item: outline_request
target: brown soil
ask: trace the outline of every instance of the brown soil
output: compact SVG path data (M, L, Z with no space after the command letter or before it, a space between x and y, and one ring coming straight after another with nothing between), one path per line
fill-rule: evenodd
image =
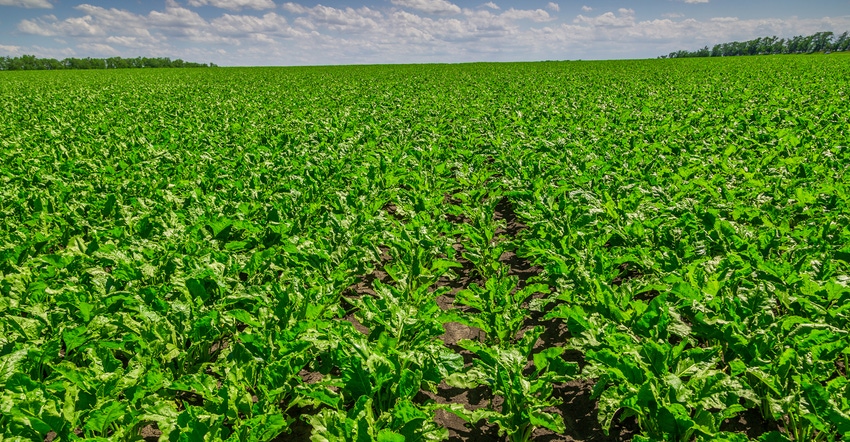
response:
M289 428L289 433L283 433L270 442L285 442L289 441L298 442L307 442L311 440L312 426L302 419L296 419ZM302 416L295 416L299 418Z
M504 229L499 229L495 232L497 237L501 235L509 237L516 237L519 233L521 231L527 228L527 226L521 222L515 212L513 204L508 197L503 197L497 204L494 211L494 220L503 220L507 223Z
M139 434L141 438L148 442L152 442L159 441L162 433L159 429L155 423L151 423L144 426L140 429Z
M615 420L607 436L604 432L597 419L597 410L596 401L591 396L594 380L574 380L556 388L555 396L563 401L561 405L550 411L558 412L564 420L566 429L565 434L556 434L546 429L536 429L531 438L536 441L555 442L603 442L626 441L631 440L637 430L636 422L632 419L622 423Z
M473 410L488 406L497 407L501 406L501 398L492 396L487 388L482 386L472 389L462 389L449 386L442 382L438 387L436 394L422 390L418 398L421 403L428 399L439 404L460 404L469 410ZM455 414L445 410L437 410L435 418L435 422L449 430L450 440L459 441L491 441L502 440L498 436L498 426L489 424L483 420L474 424L470 424Z
M526 284L528 284L530 279L540 275L543 269L541 267L532 265L527 259L519 256L514 251L506 251L500 256L499 261L510 268L509 275L517 276L519 280L518 287L520 289L524 288Z
M387 203L384 207L384 209L387 213L393 217L398 220L403 220L405 216L403 216L399 213L398 208L394 203Z
M737 432L745 434L750 438L754 439L766 433L773 431L782 431L778 422L765 420L757 408L751 408L740 413L733 418L725 420L721 425L721 431Z
M640 270L635 264L626 262L619 265L618 268L619 272L618 276L611 281L611 285L616 286L622 285L627 280L639 278L643 276L643 274Z

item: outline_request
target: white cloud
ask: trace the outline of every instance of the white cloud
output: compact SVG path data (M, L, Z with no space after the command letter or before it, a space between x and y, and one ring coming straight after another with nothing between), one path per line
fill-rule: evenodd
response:
M150 12L147 19L148 23L162 29L171 29L180 32L185 29L196 29L205 25L206 21L196 12L180 6L174 0L169 0L166 4L166 8L164 12L156 11L155 10Z
M0 0L0 6L11 6L27 8L42 9L50 9L54 7L49 1L45 0Z
M45 26L42 19L36 20L31 20L25 19L18 23L17 29L22 32L26 34L36 35L43 36L51 36L56 35L56 32L49 29L48 30L49 26Z
M593 11L593 8L589 6L585 5L584 4L581 8L581 10L585 12L589 12Z
M110 36L104 41L112 45L116 45L128 48L143 49L150 48L150 43L146 40L138 37L130 36Z
M0 44L0 52L4 55L19 55L20 53L21 48L20 46L12 45L6 45Z
M248 8L256 10L271 9L276 7L275 3L271 0L189 0L188 5L194 7L205 6L209 5L215 7L229 10L238 11L244 8Z
M531 10L517 10L512 8L499 15L503 18L509 20L530 20L536 22L544 22L552 20L552 17L545 11L541 9Z
M44 36L89 37L102 36L106 35L105 30L97 24L95 19L89 15L81 17L73 17L62 21L58 21L55 16L47 16L31 20L25 19L20 22L18 26L18 30L28 34Z
M391 3L398 6L406 7L428 13L433 14L456 14L461 12L460 7L446 0L391 0Z
M482 6L490 8L496 10L500 10L500 7L496 4L492 2L486 2L488 3L484 3Z
M579 14L574 21L573 23L589 25L596 27L626 27L633 26L635 22L634 10L623 8L618 9L619 16L612 12L607 12L595 17L587 17Z
M559 12L560 10L559 3L549 2L545 8L555 12Z
M320 28L326 28L338 32L357 32L379 30L378 20L383 19L383 14L378 11L365 7L356 9L350 8L341 9L320 5L310 8L291 3L283 4L284 9L294 14L307 14L306 18L302 17L296 18L296 23L308 29L313 30Z
M166 38L184 39L196 43L219 44L231 44L238 45L239 41L228 37L217 30L208 22L196 12L183 7L178 4L173 0L167 0L165 11L152 11L146 16L140 18L146 29L155 29L156 33Z
M678 13L666 13L662 14L663 19L664 18L679 18L684 17L684 14Z
M682 0L685 2L683 3L692 4L709 3L709 0Z
M281 7L288 12L302 14L308 12L309 8L302 6L302 5L290 2L286 2Z
M288 24L286 18L275 13L271 12L260 17L249 15L234 15L226 14L211 21L211 25L216 31L230 35L247 35L263 33L278 35L288 36L293 34L293 30Z
M103 27L112 31L117 31L134 36L147 37L152 36L148 30L148 23L146 17L124 10L113 8L107 9L102 7L85 4L81 4L75 8L83 13L99 26Z
M85 53L100 57L105 56L117 56L122 53L111 46L106 44L96 43L86 43L84 44L78 45L78 49L82 50Z

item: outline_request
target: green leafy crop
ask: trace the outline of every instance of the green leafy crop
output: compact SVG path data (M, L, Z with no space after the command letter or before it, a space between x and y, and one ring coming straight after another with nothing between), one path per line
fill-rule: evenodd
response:
M516 442L547 438L694 441L840 441L850 439L850 173L849 57L839 53L824 55L594 62L168 70L0 72L0 430L0 440L325 441L416 441L469 439L474 431Z

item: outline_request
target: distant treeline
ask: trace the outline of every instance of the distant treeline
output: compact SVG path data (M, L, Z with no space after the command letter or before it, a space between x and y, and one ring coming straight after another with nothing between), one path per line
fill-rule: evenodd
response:
M216 67L213 63L208 64L189 62L178 59L172 60L166 57L150 58L146 57L126 58L117 57L101 58L67 58L60 60L49 58L38 58L32 55L24 55L17 57L0 57L0 71L5 70L51 70L74 69L106 69L129 68L183 68Z
M659 58L713 57L728 56L786 54L825 52L850 50L850 38L847 31L836 37L833 32L819 32L809 36L797 36L787 39L775 37L763 37L743 42L731 42L714 45L710 50L708 46L695 51L682 50L663 55Z

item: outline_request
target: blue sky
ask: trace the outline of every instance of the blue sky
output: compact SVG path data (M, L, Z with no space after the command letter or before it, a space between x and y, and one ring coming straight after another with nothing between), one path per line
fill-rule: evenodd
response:
M850 30L850 0L769 1L765 0L575 0L545 1L493 0L485 1L422 0L292 1L270 0L87 0L0 0L0 55L31 54L42 57L159 56L224 65L286 65L594 59L650 58L679 49L695 49L705 45L772 35L787 37L825 31L840 33Z

